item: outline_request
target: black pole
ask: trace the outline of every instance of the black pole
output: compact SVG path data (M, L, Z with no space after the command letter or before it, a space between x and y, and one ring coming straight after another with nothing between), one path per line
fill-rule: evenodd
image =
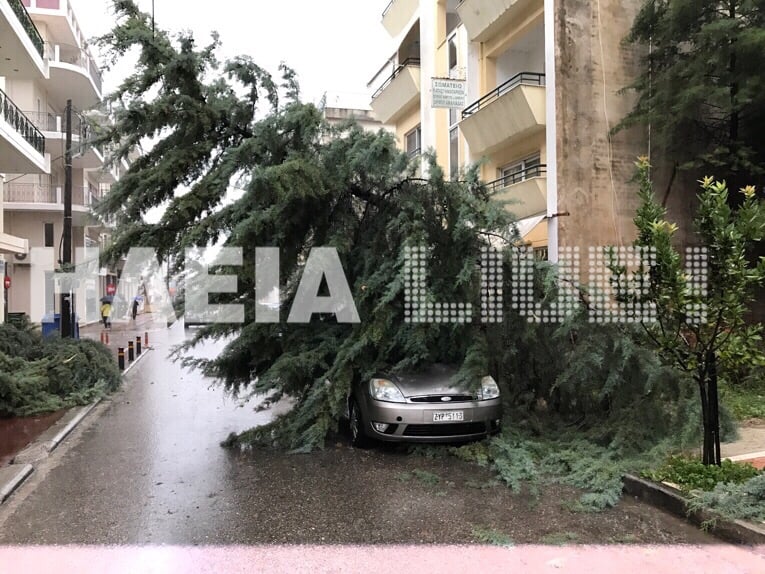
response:
M134 354L134 344L132 340L128 342L128 360L129 362L133 362L135 357Z
M65 272L71 272L72 254L72 138L72 101L67 99L66 112L66 127L65 154L64 158L65 166L64 198L63 242L62 267ZM61 338L73 337L72 314L72 290L66 290L61 292Z
M120 347L118 349L118 364L120 371L124 371L125 369L125 353L124 348Z
M140 356L142 352L142 343L140 335L136 336L135 343L135 351L136 357Z

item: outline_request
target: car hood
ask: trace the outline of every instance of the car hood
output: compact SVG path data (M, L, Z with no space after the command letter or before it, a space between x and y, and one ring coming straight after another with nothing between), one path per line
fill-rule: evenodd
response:
M452 394L471 394L469 388L465 385L457 385L451 380L457 375L457 369L451 366L435 365L421 372L411 373L400 373L390 377L397 385L405 397L425 395Z

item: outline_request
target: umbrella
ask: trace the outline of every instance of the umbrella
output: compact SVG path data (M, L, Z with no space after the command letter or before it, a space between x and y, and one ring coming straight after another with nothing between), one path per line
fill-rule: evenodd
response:
M113 302L114 296L110 295L106 295L101 298L101 303L107 303L111 304Z

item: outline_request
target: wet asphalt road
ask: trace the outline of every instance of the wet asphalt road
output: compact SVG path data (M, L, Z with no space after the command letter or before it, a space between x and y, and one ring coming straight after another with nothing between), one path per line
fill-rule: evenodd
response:
M576 492L562 487L544 487L540 499L512 494L508 488L492 484L489 471L452 459L429 459L411 456L396 448L354 450L343 438L320 453L293 456L265 451L235 452L218 446L227 435L268 421L272 413L254 413L253 404L242 406L195 373L190 373L165 358L170 345L182 341L183 329L179 325L154 335L154 350L129 374L126 386L101 405L87 421L0 510L0 544L182 544L187 545L285 543L474 543L478 531L499 533L515 542L583 543L639 542L646 543L704 543L717 541L680 520L628 499L614 509L597 515L568 512L563 504L576 498ZM221 344L204 347L204 354L216 353Z

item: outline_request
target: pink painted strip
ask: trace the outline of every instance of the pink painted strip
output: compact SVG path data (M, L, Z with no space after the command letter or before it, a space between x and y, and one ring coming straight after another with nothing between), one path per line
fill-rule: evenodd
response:
M1 573L49 574L170 574L274 572L315 574L321 572L364 572L369 574L414 573L517 572L557 572L591 574L611 574L615 572L633 572L678 574L684 572L727 574L762 574L765 570L765 547L741 547L720 544L704 546L522 546L507 548L484 546L284 546L174 547L164 546L142 547L0 547L0 569Z

